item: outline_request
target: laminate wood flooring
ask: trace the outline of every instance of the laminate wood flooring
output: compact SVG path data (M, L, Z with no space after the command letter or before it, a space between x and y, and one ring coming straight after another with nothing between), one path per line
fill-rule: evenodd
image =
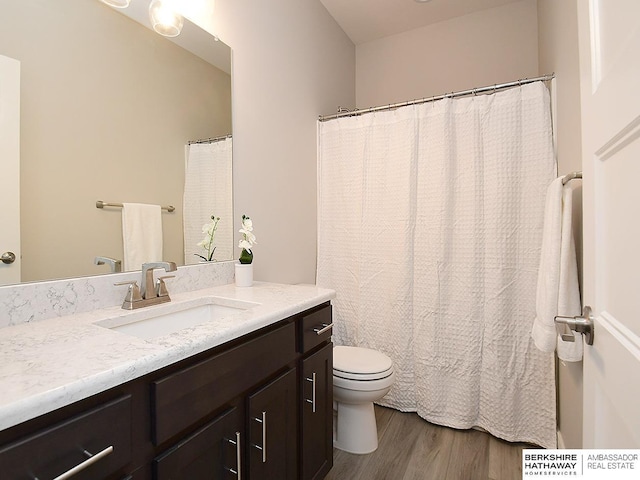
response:
M325 480L522 480L521 453L523 448L536 448L525 444L515 444L498 439L487 433L474 430L457 430L432 424L427 422L414 413L405 413L375 405L378 432L379 446L375 452L367 455L353 455L334 448L334 466Z

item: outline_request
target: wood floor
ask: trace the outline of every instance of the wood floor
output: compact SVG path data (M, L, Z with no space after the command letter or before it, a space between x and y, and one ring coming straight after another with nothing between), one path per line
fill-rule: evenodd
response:
M522 480L521 454L522 448L533 448L525 444L514 444L500 440L487 433L474 430L456 430L428 423L413 413L405 413L375 405L378 431L379 447L374 453L366 455L355 455L334 449L334 466L325 480L502 480Z

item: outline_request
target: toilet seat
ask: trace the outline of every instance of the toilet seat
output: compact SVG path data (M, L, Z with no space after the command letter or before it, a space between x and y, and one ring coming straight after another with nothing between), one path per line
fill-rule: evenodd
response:
M377 351L361 347L341 346L336 346L333 351L333 376L339 378L358 381L371 381L380 380L388 377L393 374L393 365L391 359L386 355Z
M394 382L395 375L392 369L391 372L386 376L382 378L369 380L361 380L338 377L334 372L333 381L334 388L337 387L349 390L364 392L369 392L382 391L386 389L389 389Z

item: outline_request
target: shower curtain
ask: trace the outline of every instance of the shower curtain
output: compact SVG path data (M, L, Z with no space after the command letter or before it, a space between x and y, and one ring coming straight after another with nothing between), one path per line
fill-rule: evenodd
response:
M222 140L211 143L203 143L187 145L186 150L185 185L183 203L183 212L185 265L198 264L200 259L196 254L206 255L205 251L197 245L205 236L202 230L203 225L210 222L210 216L220 217L214 240L215 251L214 258L218 260L228 260L233 258L233 237L232 174L232 137Z
M546 187L556 175L552 141L548 91L541 82L490 95L450 99L354 117L346 117L319 123L318 170L318 285L335 289L338 294L334 303L334 343L361 346L383 351L394 360L396 384L380 403L404 411L414 411L430 422L457 428L481 427L500 438L556 448L554 356L536 350L529 333L535 313L535 297Z

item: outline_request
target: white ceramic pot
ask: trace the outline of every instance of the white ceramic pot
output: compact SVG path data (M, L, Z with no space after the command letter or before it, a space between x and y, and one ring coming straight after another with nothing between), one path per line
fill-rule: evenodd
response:
M235 263L235 282L236 286L241 287L248 287L252 286L253 280L253 264L245 264Z

